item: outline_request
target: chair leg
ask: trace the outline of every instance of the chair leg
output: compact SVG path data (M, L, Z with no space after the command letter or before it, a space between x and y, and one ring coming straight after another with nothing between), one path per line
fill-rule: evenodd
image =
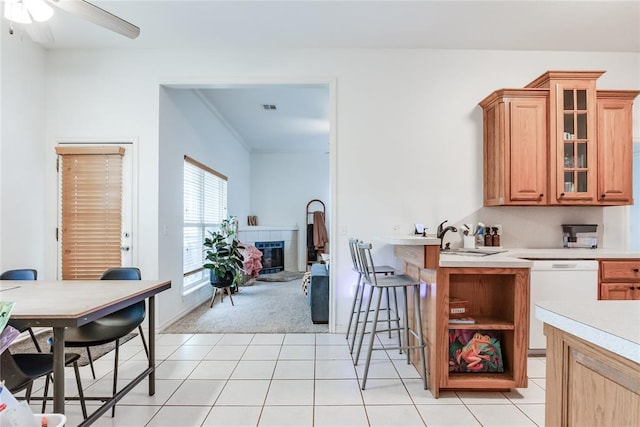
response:
M25 395L25 400L26 400L28 404L30 401L32 390L33 385L33 381L32 380L26 388Z
M96 377L93 362L91 354L90 349L89 347L86 347L87 353L88 358L92 374L94 380Z
M388 336L389 340L392 336L391 317L391 302L389 294L390 290L391 289L387 288L384 290L386 298L386 303L387 311L386 309L387 317L387 322Z
M361 274L358 273L358 278L356 284L356 290L353 298L351 310L351 315L349 320L346 335L345 337L348 341L350 333L351 329L351 326L353 322L354 315L356 315L356 311L355 311L358 300L361 280ZM357 319L360 316L356 316Z
M28 330L29 333L36 349L38 352L42 352L41 348L34 333L32 328L29 327Z
M86 419L88 415L87 414L86 403L84 398L84 394L81 382L79 367L76 360L73 364L75 374L76 378L76 382L83 416L84 419ZM45 412L43 407L43 413Z
M149 353L148 348L144 335L143 330L141 325L139 325L138 328L139 332L143 345L147 358L148 359L149 357Z
M410 364L410 352L409 348L410 339L409 335L408 314L408 294L407 287L403 287L404 307L404 329L403 327L404 335L404 346L406 347L405 352L406 354L407 364ZM402 347L402 342L399 346ZM400 329L397 330L400 331ZM401 351L402 353L402 348Z
M355 313L356 319L355 323L352 337L351 342L349 348L350 348L350 352L352 355L355 344L356 339L358 335L358 329L360 322L360 317L362 313L362 306L364 295L364 291L365 285L360 278L358 286L356 290L357 294L355 295L357 296L359 292L359 299L357 309ZM367 327L364 323L363 328Z
M43 395L42 410L40 412L44 414L46 412L47 398L48 394L49 384L51 377L50 375L46 375L44 388Z
M397 329L396 329L398 333L398 346L402 347L401 330L400 322L401 320L399 309L398 310L397 292L395 288L391 289L391 290L393 297L395 309L395 318ZM399 351L399 354L402 354L403 351L400 347ZM405 319L405 324L406 322L406 318ZM406 302L406 297L405 300Z
M354 361L354 365L358 364L360 353L363 342L364 336L366 333L366 328L368 320L369 313L371 308L371 304L373 297L374 290L373 286L370 286L369 296L366 309L364 311L364 317L362 326L362 330L360 334L358 344Z
M118 371L119 349L119 339L116 339L115 344L115 352L114 371L113 386L112 388L113 394L112 394L114 397L117 391L117 379ZM115 403L112 409L112 417L116 416L115 415L115 407L116 409Z
M372 326L371 335L369 342L369 347L367 353L366 361L362 381L362 385L361 389L365 391L366 382L370 365L371 356L374 346L376 336L376 332L381 303L383 295L382 289L379 289L376 307L374 311L374 318L372 322Z
M422 318L420 303L420 290L421 284L414 285L414 310L416 314L416 329L418 337L419 348L421 363L421 374L423 378L423 383L425 391L428 387L428 382L426 370L425 350L426 346L425 340L422 327Z

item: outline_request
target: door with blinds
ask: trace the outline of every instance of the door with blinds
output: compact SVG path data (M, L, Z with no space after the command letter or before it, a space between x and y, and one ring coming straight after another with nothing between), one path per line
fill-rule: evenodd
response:
M58 277L63 280L89 280L98 279L103 272L109 268L132 265L131 198L132 156L129 144L111 144L105 145L83 144L81 145L60 145L55 148L58 158L59 200L59 214L57 234L59 255L58 260Z

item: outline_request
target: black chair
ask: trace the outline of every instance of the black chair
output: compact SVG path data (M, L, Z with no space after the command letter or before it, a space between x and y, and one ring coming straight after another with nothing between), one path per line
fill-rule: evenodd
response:
M115 342L115 354L113 388L113 396L117 391L117 384L119 349L120 339L138 328L148 359L149 355L141 324L144 320L146 311L145 302L141 301L130 306L79 327L70 327L65 329L65 347L86 347L93 377L95 380L95 372L89 347ZM111 268L103 273L99 280L141 280L141 274L139 269L134 267ZM112 415L116 411L114 405Z
M31 394L34 380L46 375L44 390L42 409L42 413L45 413L49 384L51 376L53 372L53 354L49 353L24 353L12 354L7 349L0 356L0 377L6 388L14 394L25 390L25 398L28 403L31 398ZM76 353L65 353L65 366L73 365L75 373L78 393L84 419L88 418L78 365L78 359L81 357Z
M0 280L37 280L37 270L33 269L17 269L5 271L0 275ZM8 322L8 324L16 329L21 333L25 332L27 331L31 337L35 347L38 352L41 352L41 348L33 331L31 327L23 325L21 322L11 319Z

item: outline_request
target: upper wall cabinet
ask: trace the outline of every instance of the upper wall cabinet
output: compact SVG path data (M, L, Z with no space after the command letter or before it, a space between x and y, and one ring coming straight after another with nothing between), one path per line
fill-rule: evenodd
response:
M522 89L503 89L494 92L480 103L484 113L484 206L507 205L619 205L632 204L632 101L640 92L636 91L597 91L596 80L605 72L599 71L551 71L544 74Z

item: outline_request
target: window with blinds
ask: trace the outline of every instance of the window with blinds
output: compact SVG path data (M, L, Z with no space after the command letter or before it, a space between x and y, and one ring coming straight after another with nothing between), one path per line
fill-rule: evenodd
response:
M202 266L205 261L203 243L208 231L218 227L227 216L227 177L185 155L184 160L184 215L183 238L183 295L209 282L209 270L205 271Z
M59 230L61 279L66 280L87 280L98 279L106 269L121 266L122 198L123 171L122 158L124 154L124 147L94 147L58 146L55 150L59 157L60 189L60 225Z

